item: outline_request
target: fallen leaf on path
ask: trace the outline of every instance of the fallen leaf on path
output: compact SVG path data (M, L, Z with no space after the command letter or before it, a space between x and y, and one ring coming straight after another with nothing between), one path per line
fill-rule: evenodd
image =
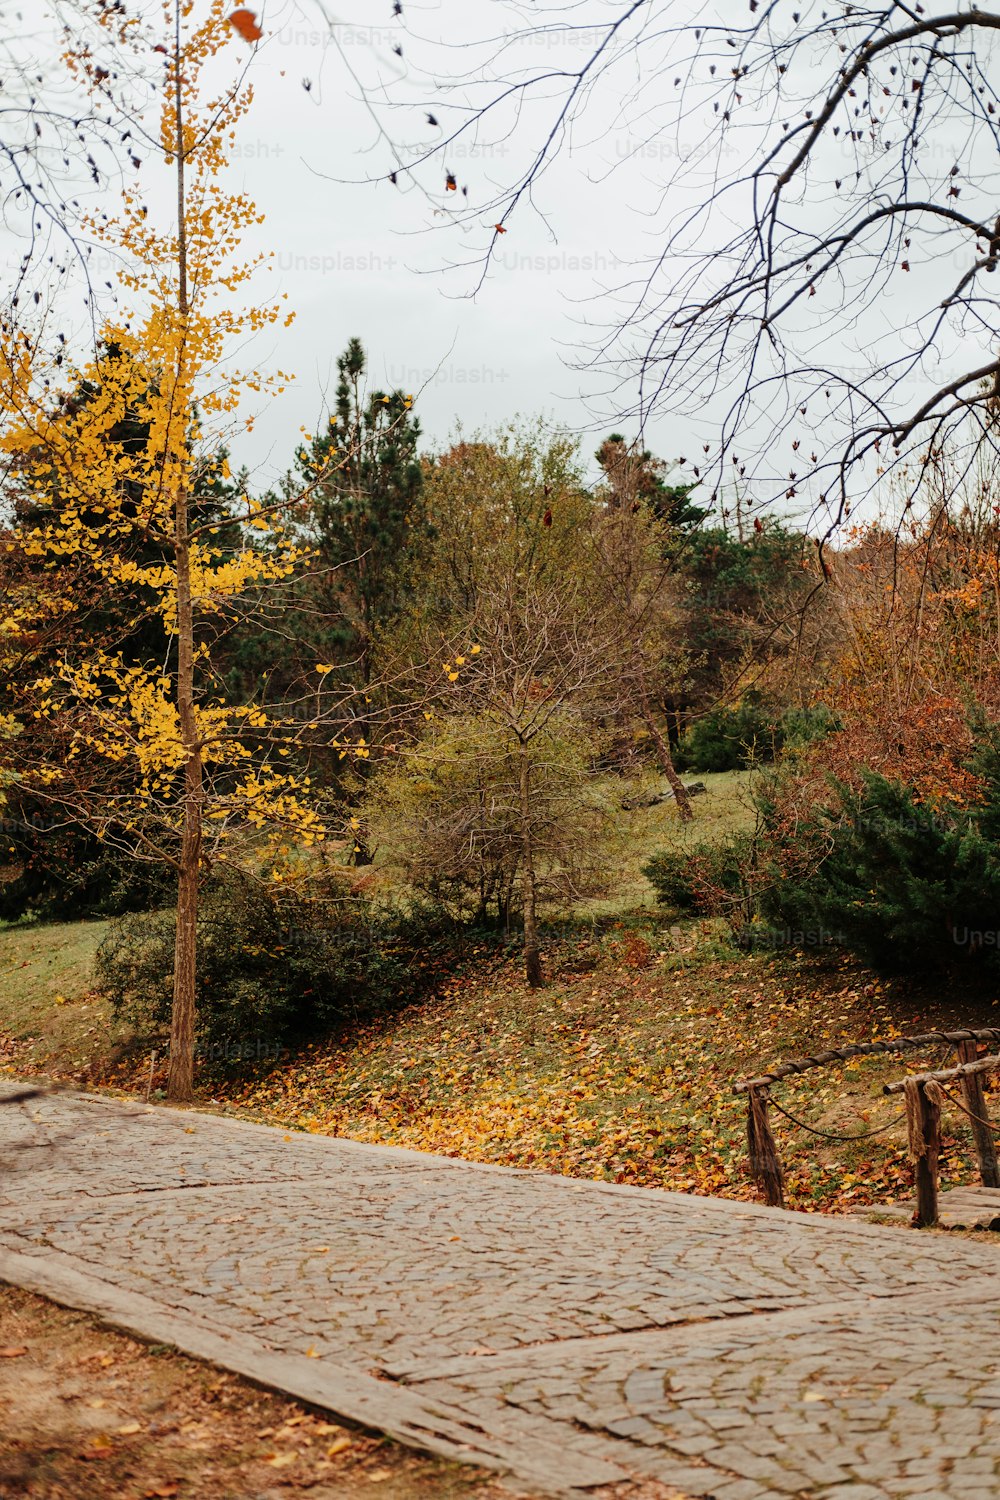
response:
M169 1482L158 1487L147 1490L144 1496L144 1500L170 1500L179 1493L179 1482Z
M102 1460L111 1457L114 1451L110 1440L105 1434L97 1434L88 1448L83 1450L78 1454L79 1458L89 1461Z
M312 1358L319 1358L321 1357L318 1351L311 1345L305 1352L307 1357Z
M299 1455L296 1453L288 1453L284 1454L272 1454L265 1457L264 1462L275 1468L279 1468L284 1467L297 1461Z
M138 1434L143 1430L141 1422L133 1421L117 1429L118 1436L128 1436Z
M342 1437L333 1443L327 1448L326 1453L327 1458L332 1458L349 1448L353 1446L353 1440L348 1437Z
M9 1347L0 1348L0 1358L17 1358L28 1354L28 1347L25 1346Z

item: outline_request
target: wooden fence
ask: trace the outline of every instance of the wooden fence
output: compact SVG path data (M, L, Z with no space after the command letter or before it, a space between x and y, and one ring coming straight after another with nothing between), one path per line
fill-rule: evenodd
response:
M737 1082L734 1092L748 1096L747 1133L750 1171L768 1205L784 1207L784 1172L769 1118L772 1085L790 1077L862 1056L896 1055L937 1045L954 1049L958 1062L954 1068L921 1074L884 1086L884 1092L904 1094L911 1154L914 1160L918 1204L916 1222L923 1224L937 1223L938 1163L940 1148L940 1120L943 1084L951 1079L960 1083L964 1102L959 1106L970 1119L983 1183L987 1187L1000 1187L1000 1176L994 1131L989 1120L983 1086L983 1074L1000 1067L1000 1057L978 1058L978 1044L1000 1044L1000 1027L928 1033L876 1042L850 1044L782 1063L769 1073ZM831 1134L814 1129L816 1135Z

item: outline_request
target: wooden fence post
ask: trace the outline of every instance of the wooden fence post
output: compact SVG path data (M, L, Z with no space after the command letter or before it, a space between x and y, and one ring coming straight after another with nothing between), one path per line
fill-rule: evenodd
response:
M966 1074L961 1081L965 1104L971 1117L970 1121L979 1162L981 1181L984 1186L992 1188L1000 1187L1000 1167L998 1163L995 1137L989 1120L982 1074ZM977 1060L977 1043L970 1040L957 1045L958 1060L962 1063Z
M784 1207L783 1176L780 1159L768 1118L768 1087L748 1087L748 1106L747 1135L750 1172L763 1191L764 1200L769 1206Z
M940 1148L940 1119L939 1086L915 1078L906 1080L904 1088L910 1155L915 1165L915 1181L917 1201L914 1223L919 1227L932 1227L938 1223L938 1160Z

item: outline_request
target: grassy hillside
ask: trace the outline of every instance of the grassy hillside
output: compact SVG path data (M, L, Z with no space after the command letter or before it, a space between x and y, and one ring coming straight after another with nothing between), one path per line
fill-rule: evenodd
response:
M580 903L575 910L577 916L617 915L655 906L655 894L641 867L655 851L666 848L684 849L701 840L715 841L738 829L753 827L752 774L744 771L685 775L685 785L702 784L704 792L692 798L693 821L682 823L671 797L653 807L624 810L621 805L668 791L664 777L653 769L626 777L607 775L594 779L595 796L608 812L611 829L608 842L609 889L606 894ZM393 895L398 889L392 848L384 845L378 849L369 879L383 894Z
M57 924L26 924L0 928L0 1055L10 1070L43 1070L57 1076L76 1074L92 1063L98 1065L111 1056L122 1034L113 1024L105 1002L92 989L93 962L107 923L98 921Z
M433 1000L283 1061L267 1074L212 1083L211 1100L227 1110L289 1127L571 1175L742 1198L754 1196L745 1165L745 1101L732 1094L732 1082L780 1059L838 1042L971 1022L966 1009L935 1004L933 997L886 988L853 961L834 954L764 956L736 953L713 923L675 923L649 916L562 941L549 955L551 981L540 993L526 990L514 957L456 979ZM814 1138L777 1116L776 1121L793 1206L839 1211L857 1204L899 1201L911 1190L902 1118L885 1135L844 1144ZM881 1097L881 1082L906 1071L900 1062L867 1060L861 1065L825 1070L774 1091L788 1110L827 1131L859 1135L899 1117L899 1102ZM971 1142L961 1115L949 1120L949 1145L941 1168L947 1186L971 1178ZM974 1019L992 1025L999 1017L993 1008Z
M944 1003L933 991L886 984L837 951L741 953L722 922L677 919L657 908L640 866L655 849L716 837L753 820L745 775L707 776L694 825L681 825L671 804L622 813L621 870L614 894L546 930L547 986L533 993L524 986L515 939L505 953L487 948L429 999L398 1012L241 1075L202 1074L202 1103L288 1127L605 1180L747 1197L743 1101L732 1093L733 1081L779 1060L843 1040L1000 1020L997 1004ZM148 1056L125 1053L102 1000L90 988L90 970L104 923L0 930L0 1032L6 1036L6 1070L76 1075L87 1065L108 1086L128 1091L146 1086ZM853 1142L822 1141L776 1116L792 1203L808 1208L843 1209L857 1203L899 1200L910 1190L899 1104L880 1095L881 1080L903 1073L901 1063L868 1061L812 1075L774 1091L777 1103L824 1130L858 1135L889 1124L886 1134ZM973 1166L965 1120L949 1120L949 1146L942 1168L946 1184L968 1179Z

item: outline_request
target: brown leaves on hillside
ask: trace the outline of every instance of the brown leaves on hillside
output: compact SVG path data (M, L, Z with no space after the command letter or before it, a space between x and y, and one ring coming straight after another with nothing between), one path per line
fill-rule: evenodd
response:
M725 949L717 922L618 933L605 943L598 971L573 972L574 943L547 957L557 980L529 996L513 962L448 981L437 997L397 1018L358 1030L343 1041L318 1044L254 1081L213 1087L214 1095L250 1117L305 1131L596 1180L753 1200L745 1159L745 1100L731 1091L737 1077L806 1050L820 1038L863 1039L886 1033L889 1012L882 987L844 958L746 957ZM840 1213L855 1205L903 1200L912 1188L904 1137L891 1134L852 1147L821 1142L777 1120L791 1207ZM784 1084L780 1099L794 1114L848 1135L870 1128L894 1112L881 1097L876 1074L832 1069L805 1082ZM948 1171L952 1183L970 1169L964 1147L952 1140Z

